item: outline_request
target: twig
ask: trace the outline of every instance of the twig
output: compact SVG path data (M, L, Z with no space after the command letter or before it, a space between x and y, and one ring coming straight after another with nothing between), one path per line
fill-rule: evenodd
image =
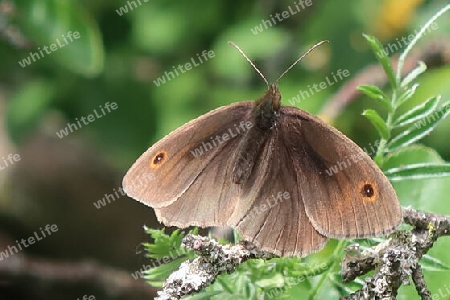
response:
M427 300L431 300L431 294L426 285L426 284L422 270L421 266L418 264L414 270L413 268L412 278L415 285L418 293L421 297L422 299Z
M198 256L192 261L187 261L182 263L178 270L171 274L165 283L162 291L158 292L158 296L154 300L172 300L179 299L183 296L196 292L213 283L217 276L222 273L232 273L238 265L251 258L257 258L268 259L276 256L271 254L257 249L253 243L246 242L235 245L221 245L216 241L207 237L188 234L183 239L183 245L188 248L194 250Z
M439 237L450 235L450 216L446 216L424 213L416 211L411 208L403 208L403 214L404 222L415 227L410 231L396 231L388 241L367 250L357 257L353 259L346 258L343 262L341 274L344 282L350 282L360 275L365 274L371 270L375 270L375 274L371 277L365 279L365 283L361 289L341 299L395 299L398 289L402 284L407 283L411 276L421 299L431 299L431 294L426 285L419 262L422 256L427 253L434 243Z
M53 260L38 258L34 258L21 254L15 254L3 260L0 264L0 281L4 283L14 281L21 282L35 281L44 284L52 284L57 286L66 285L91 285L103 291L107 295L115 297L134 297L137 295L146 295L150 297L154 296L156 290L141 280L134 280L130 274L124 271L101 265L92 261L85 261L77 263L69 262L58 262Z

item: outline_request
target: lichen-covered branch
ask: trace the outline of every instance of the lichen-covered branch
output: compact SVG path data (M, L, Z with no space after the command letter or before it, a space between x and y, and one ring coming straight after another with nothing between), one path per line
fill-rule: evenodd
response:
M411 208L403 208L403 214L404 222L415 227L410 231L398 231L393 234L390 239L383 243L367 250L363 252L355 258L345 258L342 264L342 269L341 273L344 282L350 282L360 275L365 274L371 270L375 270L375 274L371 277L365 279L365 283L361 289L342 299L395 299L399 287L411 278L421 299L431 299L431 294L426 285L419 262L422 257L431 248L433 244L439 237L449 235L450 233L450 216L446 216L424 213L416 211Z
M422 299L431 299L431 295L428 289L419 263L421 258L432 246L437 239L442 236L450 235L450 216L444 216L419 212L409 208L403 208L403 214L404 222L414 227L410 231L399 230L394 232L389 239L354 256L347 255L343 261L341 273L344 282L349 282L375 269L374 275L366 279L363 288L341 299L395 299L400 286L412 280L418 292ZM180 299L182 296L197 292L214 282L219 273L232 273L238 265L251 258L269 259L276 256L257 249L254 244L246 242L235 245L222 245L210 238L190 234L183 238L183 246L195 251L199 256L192 261L185 261L176 272L171 274L165 283L162 291L158 292L157 300L171 300Z
M174 300L186 295L199 291L214 282L217 276L222 273L232 273L238 265L251 258L257 258L268 259L275 256L271 254L257 249L255 245L249 242L245 242L235 245L221 245L216 241L207 237L197 236L199 235L188 234L183 239L184 246L195 251L198 257L191 261L187 261L182 263L178 270L171 274L165 283L162 291L158 292L158 296L154 300Z

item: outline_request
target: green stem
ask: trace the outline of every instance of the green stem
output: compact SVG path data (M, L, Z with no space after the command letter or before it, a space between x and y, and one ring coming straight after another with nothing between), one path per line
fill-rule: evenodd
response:
M383 165L384 161L384 156L385 148L387 144L388 140L384 139L381 139L374 159L377 164L381 167ZM388 112L386 123L388 130L388 135L391 136L392 127L392 123L396 108L394 107L392 111L393 112ZM396 90L393 94L393 99L397 98L396 97Z

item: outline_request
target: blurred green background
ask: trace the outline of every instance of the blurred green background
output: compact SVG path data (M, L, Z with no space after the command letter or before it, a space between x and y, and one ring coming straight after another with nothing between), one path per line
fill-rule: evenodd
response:
M85 295L93 295L98 299L150 299L156 290L129 275L147 264L138 244L147 239L141 226L158 227L152 210L124 196L98 209L94 203L119 189L124 173L144 150L175 128L212 109L238 101L256 99L266 91L266 85L240 54L227 43L230 39L240 46L271 82L313 43L326 39L331 42L318 48L295 67L279 82L284 104L310 85L324 81L339 69L349 70L350 76L299 102L295 106L320 115L363 147L377 140L377 133L360 113L365 108L380 108L366 97L356 97L346 106L332 115L321 109L334 101L333 95L360 72L376 61L361 33L373 34L385 44L393 43L419 29L431 15L448 2L443 0L359 0L335 1L313 0L298 12L254 35L255 27L291 6L296 11L294 1L181 1L141 0L127 1L1 0L0 5L0 158L17 153L22 159L0 171L0 251L18 239L26 238L47 224L58 224L58 232L0 262L0 299L80 299ZM420 89L411 105L440 93L446 102L450 99L449 37L450 19L448 14L438 20L438 28L427 34L416 48L419 59L428 59L435 64L420 79ZM446 159L450 159L448 136L450 125L448 120L423 141ZM118 108L62 138L56 133L108 103L117 103ZM177 66L195 60L204 50L213 52L215 56L159 86L154 82ZM128 278L113 285L91 269L99 264L110 267ZM64 46L23 67L23 60L58 41ZM57 273L38 264L36 273L30 267L17 271L17 264L32 266L40 262L47 266L74 263ZM429 284L436 290L450 279L447 273ZM384 81L382 72L373 73L374 81L383 87ZM67 40L69 31L79 33L79 39ZM444 212L447 205L433 206L434 212ZM435 61L423 55L433 52L439 59ZM400 196L403 205L415 204ZM400 49L388 54L396 56Z

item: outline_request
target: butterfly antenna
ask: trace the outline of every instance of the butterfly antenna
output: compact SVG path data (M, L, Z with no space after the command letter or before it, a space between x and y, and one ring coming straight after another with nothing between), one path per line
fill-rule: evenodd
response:
M237 49L241 54L251 65L255 70L262 78L265 82L268 87L269 87L269 84L267 80L262 73L248 57L239 46L237 46L234 42L230 41L228 43Z
M328 40L324 40L317 43L310 48L293 63L281 74L275 82L276 83L291 69L300 61L311 52L316 48L321 45L329 42Z

